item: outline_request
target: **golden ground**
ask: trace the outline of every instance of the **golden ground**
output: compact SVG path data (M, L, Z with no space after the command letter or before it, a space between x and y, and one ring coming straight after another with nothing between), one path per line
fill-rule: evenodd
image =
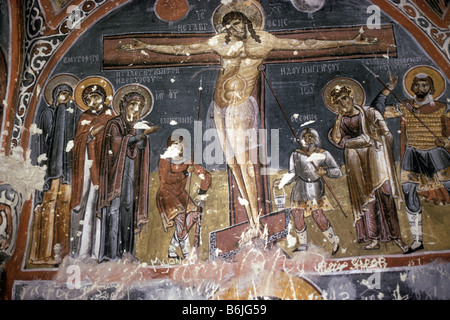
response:
M157 172L151 172L151 183L149 201L149 222L138 236L136 248L136 257L143 262L158 264L168 264L167 254L168 246L173 235L174 227L169 228L165 233L162 223L161 218L156 206L156 194L159 184L159 177ZM226 171L211 171L212 181L205 207L203 213L201 235L201 243L199 253L199 259L204 260L209 260L209 233L215 230L225 228L229 226L228 205L228 185ZM196 189L195 184L199 183L199 178L194 174L191 183L191 195ZM191 229L190 236L191 247L193 247L194 241L194 229ZM182 256L180 250L177 255Z
M362 250L360 244L356 242L356 233L353 224L353 219L348 192L346 176L338 179L327 179L344 209L347 219L343 214L332 196L327 190L328 197L336 210L325 212L327 217L332 225L336 235L340 237L340 250L335 254L334 258L341 258L357 256L393 254L402 254L401 250L395 243L391 242L382 244L380 250ZM157 173L152 173L151 177L150 204L150 220L138 237L137 242L136 255L141 261L156 265L178 263L167 259L167 249L174 230L172 226L166 234L163 229L160 216L156 208L155 197L159 180ZM209 260L209 232L229 227L228 183L225 169L222 171L212 171L212 183L204 211L202 223L202 239L199 254L200 260ZM450 237L447 232L450 224L450 215L449 206L435 205L423 201L423 217L424 245L426 251L436 251L450 249ZM311 248L315 246L331 252L331 247L311 216L305 219L308 226L308 241ZM404 244L409 245L412 239L404 207L397 211ZM281 171L270 175L270 186L273 187L273 181L281 178L286 171ZM285 250L289 255L294 248L288 248L286 240L281 240L277 245ZM289 197L293 184L285 187L286 193L286 205L289 206ZM191 248L193 245L194 229L190 231ZM277 211L275 203L272 198L273 211ZM192 185L199 181L193 176ZM345 168L341 168L344 173Z
M360 244L356 242L356 235L350 205L346 176L338 179L327 179L344 209L347 216L346 219L331 195L327 189L328 197L336 210L325 212L336 234L340 239L340 249L333 258L342 258L371 255L402 254L401 249L392 242L381 244L380 250L362 250ZM179 264L181 261L167 259L167 249L174 231L174 227L168 229L168 233L164 231L159 213L156 206L156 194L159 184L159 177L157 172L151 172L151 183L149 201L149 223L145 225L136 240L136 256L141 262L145 262L150 265L162 265ZM226 170L211 171L212 181L203 215L201 234L201 243L199 251L199 259L206 262L209 258L209 232L229 227L229 216L228 183ZM449 206L436 205L422 201L423 205L423 226L425 251L450 250L450 237L448 233L448 227L450 223L450 213ZM318 248L327 252L331 252L331 244L327 241L311 216L304 219L307 225L308 241L310 248ZM412 241L409 225L404 208L397 211L404 244L409 245ZM286 239L277 242L277 246L285 250L289 255L294 256L293 247L289 247ZM269 175L271 193L274 180L280 179L287 171L280 171ZM293 184L285 186L286 194L286 205L289 206L290 192ZM25 269L40 268L45 268L45 266L36 266L29 264L27 259ZM194 186L200 179L194 175L192 179L192 190L197 190ZM194 230L190 230L190 237L191 247L193 247L194 239ZM273 211L277 211L275 203L272 198ZM341 171L345 172L344 166Z

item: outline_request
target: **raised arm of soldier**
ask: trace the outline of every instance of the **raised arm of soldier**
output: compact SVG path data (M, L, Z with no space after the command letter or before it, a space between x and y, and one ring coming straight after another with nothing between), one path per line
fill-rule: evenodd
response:
M381 90L374 100L372 101L371 106L378 110L382 115L383 113L384 118L395 118L401 116L401 113L397 109L396 105L386 105L386 101L388 96L389 96L396 86L398 82L398 76L393 76L390 72L388 73L389 79L389 83L387 83L385 87Z

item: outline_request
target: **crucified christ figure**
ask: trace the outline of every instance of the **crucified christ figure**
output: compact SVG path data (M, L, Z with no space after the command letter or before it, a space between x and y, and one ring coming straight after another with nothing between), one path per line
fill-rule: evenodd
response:
M134 43L122 45L121 49L126 51L137 50L148 50L153 52L174 55L190 55L208 53L215 53L221 57L221 67L216 84L214 95L214 116L220 142L228 164L235 178L247 215L251 231L255 231L255 236L260 235L258 201L253 153L257 147L256 135L259 110L255 100L251 96L258 78L259 67L272 50L316 50L346 46L370 44L376 42L376 38L367 38L361 31L354 39L342 40L319 40L313 39L303 40L279 38L266 31L254 29L252 21L244 14L238 11L230 11L224 15L221 22L225 32L219 33L203 42L175 45L158 45L146 43L135 39Z

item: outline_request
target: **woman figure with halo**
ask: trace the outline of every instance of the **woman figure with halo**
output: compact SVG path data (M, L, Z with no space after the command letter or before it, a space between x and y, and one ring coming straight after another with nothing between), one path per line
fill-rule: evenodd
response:
M403 244L398 220L397 211L402 199L393 159L393 136L380 112L374 108L365 106L365 91L355 79L340 77L329 82L324 89L323 94L324 103L337 116L334 126L329 132L329 140L335 146L344 150L345 156L345 162L349 192L357 235L357 241L364 244L361 249L372 250L380 248L379 242L393 241L405 252L408 248Z
M70 74L61 74L52 78L45 87L44 97L48 105L40 115L38 125L42 132L39 137L38 152L39 157L47 157L39 164L47 166L45 181L43 192L36 192L33 228L33 237L30 256L31 264L46 264L51 265L60 263L63 257L69 253L69 233L71 186L72 182L72 153L70 149L70 144L74 139L77 122L82 110L73 102L74 90L80 79Z
M129 85L121 88L115 95L113 106L117 116L109 120L105 127L104 140L101 151L102 161L100 167L98 213L101 218L101 236L99 262L106 260L116 260L127 256L134 260L135 246L135 234L139 233L142 226L148 222L148 203L149 181L150 149L149 135L158 130L159 126L150 126L145 122L140 120L146 117L151 112L154 100L150 91L146 88L139 85Z
M99 248L100 226L99 221L96 217L99 181L99 167L102 160L100 153L103 137L103 131L107 121L114 116L113 110L109 107L113 93L112 85L105 78L93 76L84 79L77 86L75 90L75 101L84 111L80 117L77 126L73 149L73 178L71 204L71 255L81 259L98 259Z

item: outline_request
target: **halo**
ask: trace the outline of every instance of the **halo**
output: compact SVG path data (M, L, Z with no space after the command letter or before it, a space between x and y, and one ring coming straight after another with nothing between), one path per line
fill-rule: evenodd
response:
M83 90L87 87L91 85L98 85L104 88L105 92L106 90L105 106L109 105L112 101L113 91L111 83L103 77L96 76L92 76L84 79L78 84L75 90L75 101L80 108L87 111L88 107L85 104L82 97Z
M212 22L216 32L221 33L224 29L225 26L222 26L222 19L227 13L235 11L243 13L252 23L255 30L263 30L265 23L265 17L263 9L259 3L259 2L252 0L230 0L228 4L222 4L217 7L214 12L212 16Z
M141 111L140 116L140 120L146 116L151 112L153 108L154 102L153 96L150 90L143 86L136 84L131 84L122 87L115 93L113 101L113 108L116 114L120 115L120 102L123 97L127 94L131 92L136 92L142 95L145 99L144 106Z
M51 79L46 85L44 92L44 96L45 100L49 105L53 104L53 92L56 87L61 84L66 84L72 87L74 93L79 80L77 77L71 74L59 74Z
M336 105L332 103L331 98L331 91L337 86L347 86L351 88L353 92L354 101L356 105L365 106L365 92L361 84L357 81L351 78L345 77L339 77L329 81L323 90L322 96L325 106L331 111L336 114L338 114L338 111Z
M440 71L433 67L424 65L420 65L411 68L405 73L403 84L405 93L411 98L415 98L415 94L411 90L411 85L415 77L419 74L425 74L432 78L434 85L435 91L432 98L436 99L442 96L446 89L446 82L444 77Z

